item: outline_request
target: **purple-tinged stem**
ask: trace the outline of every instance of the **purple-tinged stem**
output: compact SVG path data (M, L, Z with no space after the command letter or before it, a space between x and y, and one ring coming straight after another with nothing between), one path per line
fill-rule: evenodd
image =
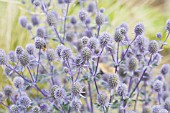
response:
M52 26L54 27L52 27L58 38L60 42L60 43L64 45L64 43L61 39L57 30L56 27Z
M116 61L117 59L117 64L115 68L115 73L117 73L118 64L119 60L118 62L119 58L119 43L118 41L117 48L117 57Z
M170 34L170 32L168 32L168 35L167 35L165 40L161 46L160 49L162 49L164 45L164 44L167 40Z
M96 39L97 38L99 37L100 30L100 26L98 26L97 33Z
M131 75L129 82L128 92L129 94L132 86L132 77Z
M159 91L158 93L158 100L160 106L161 104L161 95Z
M34 82L34 78L30 70L29 66L27 66L27 68L31 77L32 81L33 82Z
M53 74L53 66L50 61L50 65L51 77L52 84L54 85Z
M38 64L37 69L36 80L35 80L37 83L39 69L40 59L41 49L39 49L38 56Z
M90 112L93 113L93 101L91 89L90 81L88 81L88 87L90 99L90 103L91 107L90 108Z
M137 94L134 107L134 111L136 111L137 101L138 103L139 92L140 94L139 88L137 88Z

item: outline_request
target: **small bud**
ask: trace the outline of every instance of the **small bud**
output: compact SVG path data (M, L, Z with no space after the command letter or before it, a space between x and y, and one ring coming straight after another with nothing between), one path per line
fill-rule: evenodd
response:
M105 20L104 15L99 13L98 15L97 13L96 20L96 24L99 26L103 25Z
M88 4L87 11L93 13L96 11L96 6L95 2L91 2Z
M164 64L163 66L162 64L161 73L162 75L167 76L165 75L169 74L170 66L168 64Z
M20 25L24 28L26 28L27 22L27 18L25 16L21 16L19 19L19 21Z
M46 33L45 32L45 28L43 27L38 27L36 31L36 36L39 37L44 38Z
M148 49L149 52L153 54L157 52L158 52L159 48L158 42L154 40L150 41Z
M70 20L70 23L74 25L77 23L77 20L75 16L72 16Z
M169 33L170 31L170 18L169 20L167 20L166 25L166 29Z
M17 57L14 51L10 51L8 54L8 57L11 62L17 62Z
M85 10L81 10L79 13L79 17L82 22L84 22L86 20L87 16L87 12Z
M34 26L39 25L39 20L37 15L32 15L31 17L31 21Z
M156 34L156 37L160 39L162 38L162 34L160 32Z

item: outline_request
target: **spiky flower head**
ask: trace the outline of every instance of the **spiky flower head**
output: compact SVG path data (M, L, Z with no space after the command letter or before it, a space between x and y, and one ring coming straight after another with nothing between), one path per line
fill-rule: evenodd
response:
M82 87L80 83L76 82L73 84L71 91L72 89L72 94L75 96L79 96L82 92L83 87Z
M64 45L59 45L58 47L57 45L55 52L56 50L56 54L60 57L61 57L61 51L65 48Z
M40 106L41 111L44 113L46 113L48 110L48 104L44 103L41 103Z
M11 96L13 91L11 86L7 85L4 87L4 92L5 96L10 97Z
M19 113L19 107L17 105L13 104L14 105L11 105L9 109L10 111L10 113Z
M162 109L158 112L161 113L169 113L166 109Z
M145 42L144 37L143 35L138 35L136 39L136 44L140 46L143 46Z
M57 22L57 18L55 14L52 12L48 12L47 15L47 22L49 25L50 26L56 26Z
M162 90L163 86L163 82L160 80L156 80L155 82L154 80L153 87L153 88L156 92L160 92Z
M154 105L152 108L152 113L159 113L159 112L162 108L162 106L160 105Z
M115 43L116 42L120 42L124 39L124 35L121 33L121 29L116 29L114 36Z
M28 108L30 106L31 102L30 98L27 96L21 96L19 99L19 104L24 107Z
M119 26L125 29L126 33L128 32L129 27L127 23L124 22Z
M118 75L114 74L115 75L110 75L108 79L108 82L109 88L113 89L116 88L119 82L119 78Z
M129 70L132 71L136 70L138 67L138 59L136 57L132 57L129 59L128 66Z
M152 40L152 42L151 40L148 47L148 51L152 54L157 53L159 49L159 45L157 41L156 40Z
M17 57L14 51L10 51L8 54L8 57L11 62L17 62Z
M46 34L45 32L45 28L43 27L38 27L36 30L36 36L39 37L44 38Z
M28 30L32 30L33 26L32 23L27 23L26 28Z
M80 10L79 15L80 20L83 22L86 20L87 16L87 12L84 10Z
M24 50L22 46L17 46L15 50L15 52L18 56L19 55L23 52L21 51L25 51Z
M6 54L4 50L0 50L0 65L5 65L6 61L7 63L7 58Z
M26 45L26 49L28 53L28 54L33 55L35 52L35 48L34 44L28 44Z
M103 92L101 92L101 93L97 95L97 101L100 106L106 106L107 102L108 102L107 95Z
M88 61L91 57L92 55L91 51L88 47L84 47L83 49L82 47L81 54L82 58L84 61Z
M40 6L41 3L40 0L34 0L33 3L36 7Z
M52 49L48 49L46 52L46 56L48 61L50 62L54 60L55 60L55 51Z
M96 24L99 26L103 25L105 20L104 15L102 13L98 13L96 17Z
M86 36L84 36L81 38L81 42L83 46L86 46L88 44L89 40L90 39Z
M70 23L74 25L77 23L77 20L75 16L72 16L70 20Z
M19 60L22 66L27 66L29 63L29 59L30 61L29 56L29 54L25 51L24 51L20 54L19 59Z
M82 105L82 104L81 100L77 99L74 99L71 104L71 106L75 111L80 112Z
M125 72L129 70L128 69L126 65L122 64L119 66L119 68L118 73L120 77L124 78L125 76L126 78L127 73Z
M52 85L50 89L51 96L54 98L56 97L54 97L55 95L54 94L55 90L59 87L56 85Z
M37 49L41 49L46 48L46 43L44 39L39 37L36 37L35 40L35 46Z
M20 25L24 28L26 28L27 22L27 18L25 16L21 16L19 19L19 21Z
M127 92L127 85L123 83L120 83L118 86L116 91L119 96L125 96Z
M166 29L169 33L170 31L170 18L169 20L167 20L166 25Z
M61 52L61 57L65 60L67 60L71 58L72 57L72 53L71 49L67 48L63 48Z
M62 88L58 88L54 91L54 95L55 99L58 99L56 100L60 99L64 99L64 98L66 95L66 93L64 89Z
M168 98L165 100L164 107L164 108L170 112L170 98Z
M20 89L21 88L23 87L24 83L24 79L21 77L15 77L13 81L15 87Z
M161 73L162 75L166 75L169 74L170 67L169 64L164 64L163 66L162 64Z
M39 20L37 15L32 15L31 17L31 21L34 26L39 25Z
M144 33L144 27L142 23L138 23L135 27L134 31L136 35L136 36L141 35Z
M98 40L94 37L93 37L89 39L88 46L90 49L96 49L98 42Z
M104 33L103 32L99 38L100 42L100 44L103 48L104 47L111 41L111 35L109 33L105 32Z
M156 37L160 39L162 38L162 34L160 32L156 34Z
M66 33L66 39L68 42L72 42L75 37L75 33L71 31L70 31Z
M33 112L31 113L40 113L41 110L39 106L34 106L31 111Z

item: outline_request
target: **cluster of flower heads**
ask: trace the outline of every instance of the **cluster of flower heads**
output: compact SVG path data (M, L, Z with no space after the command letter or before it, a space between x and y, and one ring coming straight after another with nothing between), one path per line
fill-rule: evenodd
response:
M14 83L5 86L3 92L0 92L0 103L8 109L9 113L49 113L58 112L62 113L79 112L88 112L93 113L99 111L106 113L112 112L127 113L135 113L139 112L146 113L166 113L170 112L170 94L167 78L170 73L170 64L163 64L159 74L155 76L153 69L160 64L162 57L160 53L165 45L170 33L170 20L167 21L166 26L167 37L164 41L160 32L155 35L155 40L149 40L144 33L145 29L143 23L138 23L134 28L134 38L130 38L128 35L128 24L123 23L119 26L111 33L102 30L102 26L107 26L108 20L104 13L105 12L104 8L98 9L97 2L93 1L88 2L85 0L78 1L81 9L78 14L72 16L68 15L69 6L73 4L77 4L77 1L68 0L57 0L57 5L62 7L62 15L60 15L55 11L50 9L50 6L54 1L45 2L44 0L31 0L31 4L35 7L35 12L41 10L45 19L45 27L42 26L38 15L32 15L29 21L26 16L19 17L19 22L22 28L27 29L31 34L32 39L34 43L27 44L25 48L21 46L17 46L15 50L6 54L4 50L0 49L0 64L4 70L4 74ZM109 74L101 69L98 65L103 64L109 65L114 70L114 73ZM56 48L50 47L50 40L57 44ZM139 102L142 103L142 109L137 108ZM21 1L26 5L26 1ZM88 3L86 8L84 4ZM34 34L34 29L36 30Z

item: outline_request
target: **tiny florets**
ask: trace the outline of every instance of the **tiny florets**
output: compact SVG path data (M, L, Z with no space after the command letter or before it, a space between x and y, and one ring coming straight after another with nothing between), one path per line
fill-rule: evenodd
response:
M11 96L13 91L11 86L7 85L4 87L4 92L5 96L10 97Z
M20 89L21 88L23 87L24 83L24 79L20 77L15 77L13 81L15 87Z
M92 55L91 51L88 47L84 47L83 49L82 47L81 54L82 58L84 61L88 61L91 57Z
M129 59L128 66L129 70L132 71L136 70L138 67L138 59L136 57L132 57Z
M65 60L67 60L71 58L72 57L72 53L70 49L68 48L64 48L61 52L61 57Z
M19 104L27 108L30 106L31 102L30 98L27 96L21 96L19 99Z
M163 82L159 80L156 80L153 84L153 88L156 92L160 92L162 90L163 86Z
M103 25L105 20L104 15L100 13L98 15L97 13L96 20L96 24L99 26Z
M140 23L136 25L134 31L136 33L136 37L138 35L140 35L144 33L144 27L142 23Z
M57 24L57 20L56 16L53 12L49 12L48 14L47 12L47 22L49 25L50 26L55 26Z
M24 51L20 54L19 59L19 60L22 66L27 66L29 63L29 59L30 61L29 56L29 54L25 51Z
M103 48L104 47L111 41L111 37L109 33L105 32L103 33L102 34L99 38L100 42L100 44Z
M110 75L108 79L108 82L109 88L113 89L116 88L119 82L119 78L118 75L114 74L116 75Z
M87 16L87 12L85 10L81 10L79 13L79 17L82 22L84 22L86 20Z
M27 44L26 47L27 52L31 55L33 55L35 52L35 48L34 44Z
M37 49L41 49L46 48L46 43L44 39L39 37L36 37L35 42L35 46Z
M51 62L51 61L55 60L55 51L52 49L48 49L46 52L46 54L47 60Z
M117 88L117 91L116 91L119 96L125 96L127 92L127 85L123 83L120 83Z
M120 29L118 29L115 31L114 38L115 42L120 42L124 39L124 35L121 33Z
M148 51L152 54L156 53L157 51L158 53L159 47L158 42L154 40L153 40L151 41L150 42L148 47Z

